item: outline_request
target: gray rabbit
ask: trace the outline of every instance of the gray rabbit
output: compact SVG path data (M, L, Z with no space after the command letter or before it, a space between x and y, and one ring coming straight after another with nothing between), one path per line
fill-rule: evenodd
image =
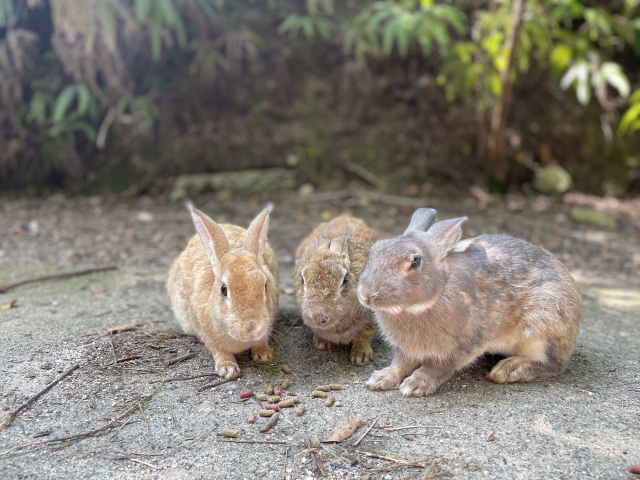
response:
M368 263L358 283L358 300L373 311L382 333L395 350L391 366L373 373L366 384L372 390L399 389L404 396L423 396L431 394L456 371L470 364L485 352L507 355L489 373L488 378L496 383L529 382L541 377L556 375L564 371L575 346L582 304L580 290L564 265L546 250L523 240L501 235L484 235L460 241L464 218L435 222L436 210L423 208L414 212L409 226L402 236L376 242L371 248Z

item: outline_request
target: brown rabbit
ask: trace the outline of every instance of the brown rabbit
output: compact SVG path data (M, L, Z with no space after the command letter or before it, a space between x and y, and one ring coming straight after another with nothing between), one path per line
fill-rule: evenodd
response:
M361 273L367 261L369 250L377 234L362 221L351 217L341 216L320 225L302 241L296 252L295 279L295 295L305 323L314 333L313 341L318 350L329 350L332 343L341 344L352 344L350 355L351 363L361 366L369 364L372 359L371 341L376 329L375 323L371 311L362 307L357 301L356 288Z
M185 333L197 335L205 344L214 357L216 373L228 379L237 378L241 373L233 354L251 348L253 360L263 364L272 360L273 354L268 342L278 304L278 266L275 254L267 242L270 209L264 209L246 230L237 226L225 224L219 225L199 210L191 210L197 233L190 241L185 250L174 262L169 273L167 288L175 315Z
M382 332L395 349L391 366L373 373L366 385L373 390L399 389L404 396L422 396L431 394L457 370L471 363L485 352L508 355L489 372L488 379L499 383L526 382L564 372L575 345L582 305L580 290L566 268L549 252L523 240L501 235L484 235L460 241L462 218L434 223L436 211L424 208L415 212L403 236L378 242L372 246L367 267L361 276L358 291L359 300L374 311Z

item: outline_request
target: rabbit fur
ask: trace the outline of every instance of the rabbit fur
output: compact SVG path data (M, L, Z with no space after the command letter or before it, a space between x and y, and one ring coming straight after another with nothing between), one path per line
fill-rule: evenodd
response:
M237 226L226 224L219 225L200 211L192 210L192 217L197 233L174 262L169 273L167 288L175 315L185 333L198 335L214 357L216 372L222 377L229 379L237 378L241 373L233 354L250 348L253 360L260 363L272 361L273 355L268 343L278 304L278 279L279 273L277 259L267 240L270 209L265 209L256 217L247 230Z
M564 371L575 346L582 306L580 290L564 265L546 250L523 240L501 235L483 235L461 241L463 217L434 223L436 210L424 208L415 212L404 235L375 243L371 249L368 263L360 278L358 296L361 303L374 311L381 332L395 349L391 366L372 374L366 384L372 390L399 389L404 396L423 396L431 394L457 370L468 365L485 352L506 355L488 374L489 379L498 383L529 382L541 377L556 375Z
M375 240L377 234L361 220L343 215L327 222L320 224L301 243L296 252L295 277L295 296L305 324L314 332L313 341L316 348L320 350L329 350L332 344L351 344L350 359L353 364L360 366L369 364L372 359L371 340L377 328L371 311L362 307L357 300L356 287L361 273L367 261L369 249Z

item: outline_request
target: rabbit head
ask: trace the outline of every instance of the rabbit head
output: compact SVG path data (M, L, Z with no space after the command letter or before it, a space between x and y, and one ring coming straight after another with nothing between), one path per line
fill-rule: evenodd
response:
M267 239L270 209L265 209L256 217L247 230L243 240L240 234L230 242L220 226L210 218L198 210L192 210L192 217L203 248L210 261L213 274L210 297L211 321L220 323L233 339L245 342L257 341L269 335L272 327L272 319L275 308L273 296L268 289L277 289L277 285L270 284L263 270L263 254Z
M434 223L437 211L423 207L413 214L410 224L403 235L395 238L378 241L371 248L367 265L360 278L357 291L359 301L365 306L373 311L396 315L404 312L418 314L431 308L443 291L446 280L446 264L443 259L459 240L462 234L461 225L466 218L453 219Z

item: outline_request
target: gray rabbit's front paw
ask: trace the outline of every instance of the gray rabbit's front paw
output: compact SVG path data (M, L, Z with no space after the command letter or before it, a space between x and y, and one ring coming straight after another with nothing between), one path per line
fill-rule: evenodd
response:
M429 374L429 373L422 369L418 369L412 373L409 377L405 378L399 388L400 393L405 396L421 397L429 395L436 391L438 385L434 379Z
M370 378L365 384L370 390L389 390L396 389L402 379L393 367L388 367L378 371L374 371Z

